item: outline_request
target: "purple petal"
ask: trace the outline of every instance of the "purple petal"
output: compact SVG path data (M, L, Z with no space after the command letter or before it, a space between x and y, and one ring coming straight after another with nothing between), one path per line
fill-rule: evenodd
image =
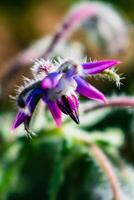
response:
M48 88L54 88L58 83L62 75L61 73L54 72L50 74L44 78L41 84L41 85L43 89Z
M33 113L37 104L40 99L41 95L41 90L39 89L35 89L35 90L31 92L28 96L26 100L26 108L27 106L31 114Z
M61 125L61 112L57 105L58 104L54 101L50 100L47 104L50 111L56 123L57 127L60 127Z
M12 129L16 129L17 127L23 123L26 124L24 123L28 121L28 124L27 125L29 125L31 118L33 113L40 98L41 92L40 94L40 90L36 89L35 90L30 92L25 100L25 107L23 112L23 110L18 112L18 113L13 123L12 128ZM28 126L27 127L28 130Z
M48 101L48 97L47 99L46 94L44 94L42 98L43 101L47 104L50 111L52 115L57 126L58 127L62 126L61 125L61 112L58 106L56 101L52 100L49 99Z
M27 115L22 111L19 111L12 125L12 129L14 130L15 129L27 119Z
M109 68L113 67L113 66L121 63L120 61L116 60L103 60L101 61L97 61L89 62L81 64L83 68L85 73L90 74L96 74L101 72Z
M68 100L69 103L72 110L78 110L79 104L78 97L76 95L72 94L70 95L72 96L67 96Z
M101 102L107 103L107 101L104 95L98 90L93 86L83 79L84 78L79 77L75 77L75 79L78 85L77 84L76 92L77 92L81 95L94 100Z

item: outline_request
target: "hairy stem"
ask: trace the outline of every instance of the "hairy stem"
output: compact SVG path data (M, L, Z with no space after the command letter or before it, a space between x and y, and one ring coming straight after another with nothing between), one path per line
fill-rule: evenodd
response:
M89 18L95 16L97 13L97 11L94 5L86 4L80 4L80 6L79 6L74 9L72 9L63 22L59 28L55 33L48 47L44 53L43 56L44 59L48 58L49 56L53 51L57 45L60 41L61 39L65 38L67 34L72 33L72 30L75 29L76 25L78 25L83 22L86 18Z
M128 107L134 108L134 97L115 97L117 98L112 98L110 99L109 97L108 102L107 104L96 103L93 105L84 109L83 112L84 113L86 113L100 109L102 109L110 107L121 107L125 108L123 107L130 108Z
M100 166L104 172L107 177L109 182L111 186L113 196L113 200L123 200L124 198L119 184L113 168L103 151L95 144L91 143L90 146L90 151L92 152Z
M114 170L110 162L104 153L100 148L101 147L97 146L91 138L90 135L85 132L80 133L78 129L76 132L71 128L72 131L67 131L67 136L72 137L76 140L80 141L87 145L87 146L89 149L89 153L91 156L91 152L92 154L101 168L105 174L108 180L111 187L112 192L113 196L113 200L124 200L125 198L124 194L123 194L121 189L117 178ZM66 129L69 130L69 128Z

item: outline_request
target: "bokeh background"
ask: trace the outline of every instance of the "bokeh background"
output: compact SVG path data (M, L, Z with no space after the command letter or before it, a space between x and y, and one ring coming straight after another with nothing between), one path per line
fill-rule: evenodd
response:
M83 2L81 1L70 1L72 0L66 1L44 1L39 0L38 2L33 0L28 1L15 0L11 1L0 1L0 8L0 41L1 45L0 46L0 77L3 77L9 67L8 62L11 59L19 52L27 47L38 39L42 38L46 35L53 33L56 29L56 28L64 18L65 13L66 13L72 4L78 2ZM102 48L99 48L99 44L95 45L89 41L86 40L81 29L76 33L78 34L73 34L73 39L82 42L86 46L87 50L86 55L90 58L94 59L107 58L117 58L124 62L125 60L125 65L122 65L121 72L126 74L126 78L128 75L128 81L130 81L133 70L132 64L133 62L133 22L134 18L133 13L133 1L131 0L127 2L125 1L102 1L108 4L110 4L117 10L129 27L129 47L122 52L117 54L105 54ZM128 87L128 83L123 89ZM16 84L13 82L14 86ZM10 89L13 89L8 86ZM8 94L10 93L8 90Z
M11 123L15 115L15 108L14 104L9 97L10 94L15 94L15 86L22 84L22 74L30 76L29 68L25 68L15 74L10 81L6 83L5 87L2 91L0 101L1 101L0 110L0 200L28 200L59 199L76 200L82 199L89 200L112 199L109 186L103 173L92 157L89 157L85 147L79 143L76 143L69 138L65 137L60 137L59 130L55 129L49 131L42 129L38 132L38 136L32 140L28 140L25 136L12 136L10 132ZM72 4L83 1L69 0L31 0L27 1L21 0L0 0L0 81L7 74L10 66L10 62L16 55L35 41L45 36L52 34L63 19L65 14ZM124 184L123 189L133 196L127 199L134 199L132 190L134 183L131 179L134 179L134 113L132 109L114 109L107 112L100 113L100 117L98 120L98 114L94 113L88 117L97 119L86 125L85 130L92 135L102 134L101 139L97 141L104 151L108 154L118 173L123 168L119 176ZM91 41L86 38L81 27L69 40L72 41L77 41L85 46L85 53L88 58L97 59L102 59L115 58L123 61L119 69L119 73L123 73L124 78L122 81L123 85L119 89L111 82L91 80L96 86L108 96L117 95L134 95L134 25L134 4L133 0L105 0L104 3L111 4L122 17L128 28L128 44L124 50L117 53L107 53L101 48L99 43L94 45ZM110 136L105 142L105 136L107 137L110 133L115 134L112 138L117 139L117 144L111 141Z

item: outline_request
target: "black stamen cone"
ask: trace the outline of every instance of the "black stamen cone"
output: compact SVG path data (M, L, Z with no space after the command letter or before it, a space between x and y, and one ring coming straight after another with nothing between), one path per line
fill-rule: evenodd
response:
M68 115L68 114L64 105L58 101L57 100L57 104L59 108L64 114Z
M69 102L66 96L64 95L63 94L62 99L64 106L64 108L66 112L66 114L67 112L69 116L78 124L80 123L78 115L76 111L71 109Z
M72 111L74 112L69 113L69 115L78 125L80 123L78 115L76 111Z

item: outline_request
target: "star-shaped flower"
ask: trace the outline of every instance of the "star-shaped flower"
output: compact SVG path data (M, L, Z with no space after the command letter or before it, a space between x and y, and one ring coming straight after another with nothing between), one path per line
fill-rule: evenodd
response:
M78 112L79 106L79 102L77 94L79 94L83 96L103 103L108 103L104 95L92 85L85 80L86 75L95 75L102 72L107 69L111 68L116 65L121 63L120 61L114 60L107 60L88 62L78 64L71 60L62 61L62 62L54 64L53 62L44 61L42 58L38 63L36 60L36 64L38 64L38 69L36 68L36 73L35 77L38 76L38 80L31 83L27 86L23 88L21 92L17 96L17 103L19 107L19 111L14 122L13 121L12 129L16 129L19 125L23 123L26 131L29 132L29 125L34 111L39 101L42 100L48 107L58 128L61 126L61 114L63 113L70 116L78 125L79 123L79 117Z

